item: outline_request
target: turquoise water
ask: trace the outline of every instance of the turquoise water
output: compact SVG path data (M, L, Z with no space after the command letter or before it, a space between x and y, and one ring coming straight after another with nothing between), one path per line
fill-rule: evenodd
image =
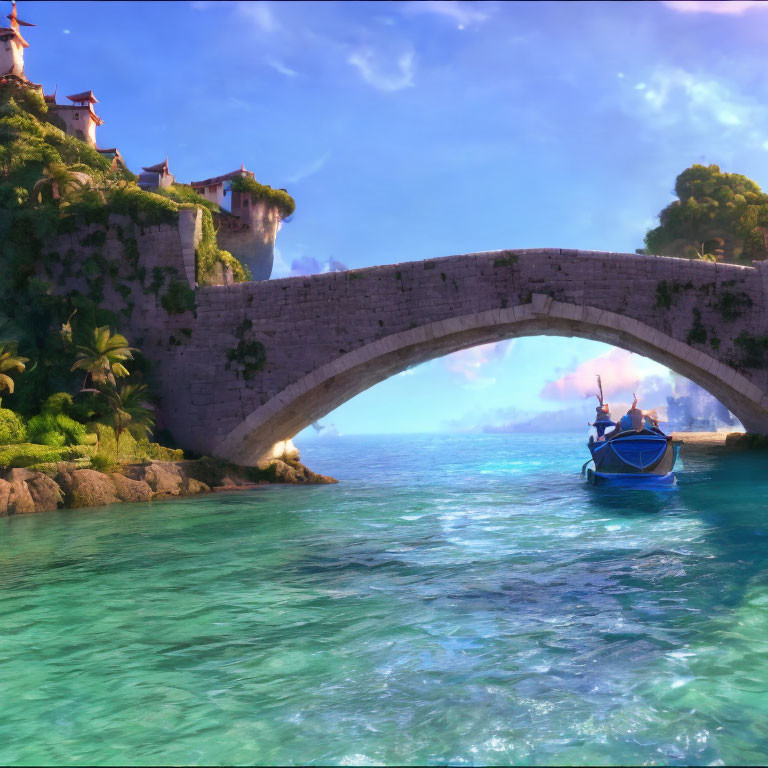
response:
M577 473L587 456L581 436L490 435L327 439L301 445L306 464L343 480L337 487L276 487L230 495L0 519L0 764L377 764L759 764L768 761L768 531L766 456L686 452L678 487L670 492L613 492L586 486Z

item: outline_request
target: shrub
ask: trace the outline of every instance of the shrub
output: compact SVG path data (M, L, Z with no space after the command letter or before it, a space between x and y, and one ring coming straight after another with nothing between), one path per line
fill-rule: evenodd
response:
M66 437L60 432L53 430L49 430L51 431L39 432L35 435L36 439L36 442L42 445L52 447L64 447L66 444Z
M219 206L196 192L190 185L179 183L175 183L169 187L156 189L154 193L170 199L182 204L188 204L199 205L211 210L219 211Z
M85 441L87 431L85 426L63 413L55 413L49 411L33 417L29 421L27 428L28 439L36 443L56 447L67 445L80 445Z
M22 419L14 412L8 409L4 409L0 408L0 445L14 444L24 442L26 438L26 430Z
M74 404L73 397L69 393L63 392L59 392L51 395L42 403L41 412L44 414L56 415L61 414L70 415Z
M219 255L221 260L224 265L230 267L232 270L234 281L236 283L248 282L253 280L253 276L248 266L243 264L239 261L229 252L224 250L220 250Z
M232 269L235 282L244 282L253 278L250 271L228 252L219 249L212 214L206 208L202 212L202 237L196 249L196 280L199 285L210 285L215 275L216 267L219 263Z
M112 191L109 201L109 209L115 213L129 216L134 222L147 225L177 223L178 217L179 205L173 201L160 195L145 191L132 184Z
M88 455L88 449L80 446L69 446L60 448L28 443L22 443L17 445L11 445L0 448L0 467L6 468L17 467L28 467L35 464L74 460Z
M103 453L100 452L91 457L91 468L97 471L106 473L112 471L117 465L113 458Z
M285 218L293 214L295 210L295 201L285 190L279 189L274 189L270 186L261 184L251 177L245 176L241 176L232 180L231 185L231 190L250 194L254 201L263 201L272 206L276 207L279 211L282 217Z

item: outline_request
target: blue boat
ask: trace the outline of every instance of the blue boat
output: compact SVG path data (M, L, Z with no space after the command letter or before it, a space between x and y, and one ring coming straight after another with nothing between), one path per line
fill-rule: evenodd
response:
M673 444L672 437L665 434L656 428L652 429L645 428L640 430L630 429L613 433L597 441L591 435L588 445L592 458L583 466L583 473L593 485L630 485L634 487L671 486L676 483L673 471L679 452L679 446ZM594 462L594 468L587 467Z

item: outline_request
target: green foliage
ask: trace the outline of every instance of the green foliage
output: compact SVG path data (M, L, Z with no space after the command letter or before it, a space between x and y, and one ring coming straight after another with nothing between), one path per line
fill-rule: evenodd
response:
M8 409L0 409L0 445L15 444L24 442L27 438L25 425L20 416L14 412Z
M166 293L161 298L161 304L168 314L181 314L188 311L195 312L196 307L195 294L194 290L189 287L187 283L179 280L174 280L169 283Z
M240 340L236 348L228 350L227 355L228 362L225 367L229 370L231 363L235 362L243 366L242 372L244 379L249 380L253 378L257 372L263 369L266 361L266 349L262 342L255 340Z
M744 292L735 292L726 290L719 294L714 306L726 321L733 321L742 315L744 310L751 308L753 302L749 295Z
M231 268L234 282L239 283L253 281L253 276L248 266L243 264L233 256L230 252L223 250L219 250L219 258L224 266Z
M650 253L715 261L740 261L748 263L752 260L768 258L768 197L755 182L742 175L722 172L717 165L704 166L696 164L687 169L677 177L675 187L677 199L660 212L660 226L647 232L645 237L646 251Z
M293 214L295 210L295 200L284 190L280 189L276 190L269 186L261 184L251 177L245 176L240 176L232 180L231 185L231 190L249 194L253 201L262 201L278 209L283 219Z
M113 462L135 462L148 460L179 461L184 458L182 450L178 449L167 448L140 436L138 441L128 430L121 435L118 455L116 434L113 428L107 424L95 423L88 427L98 439L98 447L97 454Z
M113 428L116 436L117 447L119 451L121 435L126 431L137 440L145 440L154 427L155 420L153 410L148 401L149 395L147 386L142 384L122 384L120 387L113 385L102 390L102 396L108 407L106 415L102 418L102 422Z
M77 359L71 369L85 371L87 378L97 385L108 384L115 385L115 377L124 377L130 375L123 363L134 358L132 353L137 349L129 346L126 338L118 333L113 333L109 325L93 328L86 342L77 345Z
M693 308L693 324L688 334L687 339L687 344L697 343L702 344L706 343L707 337L707 332L701 321L701 311L697 308Z
M655 306L661 308L669 309L672 305L675 297L680 293L681 287L679 283L662 280L657 283L656 290L656 295Z
M220 209L218 205L199 194L188 184L175 183L169 187L154 190L155 194L168 198L178 203L182 204L200 206L212 211L219 211Z
M50 446L79 445L88 444L86 427L69 416L63 413L45 412L31 418L27 425L27 436L30 441Z
M102 230L97 230L85 236L80 242L82 246L99 247L104 245L106 241L106 232Z
M107 473L114 471L118 465L115 458L105 453L99 452L91 457L91 468L96 471Z
M115 213L129 216L134 222L145 225L173 224L178 221L179 206L173 201L153 192L147 192L135 185L128 185L114 190L109 201L109 210Z
M15 382L11 375L14 373L18 374L23 373L29 360L25 357L21 357L17 352L15 343L9 343L5 344L0 344L0 393L7 390L11 395L15 389Z
M253 324L250 319L246 318L235 328L235 336L239 339L238 346L227 351L227 361L225 368L230 369L232 362L238 363L243 366L242 371L244 380L251 380L258 371L262 370L266 361L266 349L261 341L246 339L246 335L251 329Z
M744 367L749 368L762 369L768 367L768 335L753 335L743 330L734 340L734 345L739 352L740 356L737 363Z
M84 446L74 446L56 447L27 443L0 447L0 468L27 467L43 463L49 463L74 460L88 456L91 449Z
M51 416L68 416L71 414L75 404L74 398L67 392L56 392L45 400L39 412Z
M196 250L196 281L198 285L207 285L214 284L217 278L217 267L224 268L228 266L232 268L235 282L243 282L253 279L250 271L245 267L227 251L219 249L212 214L205 208L202 212L202 236Z
M496 268L501 267L514 266L518 261L518 256L514 254L509 254L508 256L496 258L493 262L493 267Z

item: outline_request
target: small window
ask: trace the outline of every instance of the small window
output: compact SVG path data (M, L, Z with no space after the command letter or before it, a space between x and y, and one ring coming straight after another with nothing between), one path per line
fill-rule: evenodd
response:
M244 196L242 204L246 207L249 203L249 198L245 197Z
M77 120L79 119L79 113L75 112L74 115L74 119Z

